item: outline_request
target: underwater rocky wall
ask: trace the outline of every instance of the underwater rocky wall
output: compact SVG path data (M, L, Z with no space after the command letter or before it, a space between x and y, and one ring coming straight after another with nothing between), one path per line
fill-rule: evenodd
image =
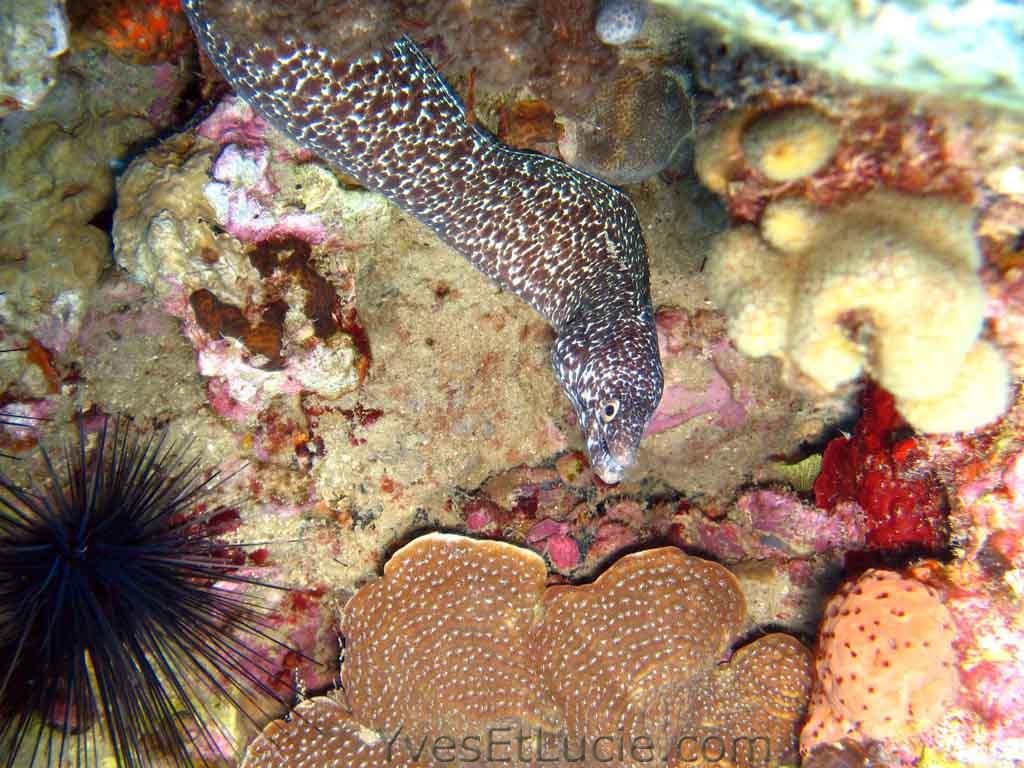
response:
M517 296L498 288L413 217L289 139L229 88L197 48L178 2L84 1L36 9L33 24L67 23L69 51L33 59L22 81L48 86L4 105L0 151L0 472L19 488L54 482L37 447L59 457L81 428L93 453L107 415L126 416L140 432L190 441L198 462L228 477L206 500L227 543L254 543L232 568L289 590L266 597L256 584L232 587L266 607L278 645L263 670L288 701L247 710L217 709L227 731L207 758L229 765L331 764L308 756L330 747L335 764L374 764L394 727L407 721L413 736L514 721L579 736L629 723L661 722L663 738L763 732L772 754L742 764L828 766L1015 766L1024 762L1024 544L1024 402L1024 122L1019 115L1019 9L995 2L990 17L943 32L941 20L969 18L974 2L808 6L802 3L718 6L551 0L345 4L370 40L394 29L410 35L445 76L474 121L517 150L555 156L623 188L636 208L645 241L664 393L624 481L607 484L591 468L574 409L551 372L552 328ZM97 724L84 758L94 765L113 754ZM736 31L736 19L788 21L770 41L756 24ZM906 31L899 59L891 35L861 45L871 30ZM16 36L20 16L0 5L0 31ZM522 658L546 653L542 680Z

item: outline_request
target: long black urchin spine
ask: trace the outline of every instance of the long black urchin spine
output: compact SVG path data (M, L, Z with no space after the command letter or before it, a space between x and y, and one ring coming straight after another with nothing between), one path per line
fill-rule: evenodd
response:
M260 585L225 555L232 550L206 525L208 516L194 511L216 482L216 475L205 472L182 445L167 445L163 433L144 438L117 422L101 431L94 451L87 451L87 433L80 427L78 446L68 448L57 466L44 451L47 487L21 486L0 472L0 765L99 765L99 755L111 755L121 768L169 764L192 767L222 753L228 735L211 703L222 698L245 712L259 714L268 701L281 699L267 682L275 672L256 647L284 647L270 635L267 612L251 594L250 585Z

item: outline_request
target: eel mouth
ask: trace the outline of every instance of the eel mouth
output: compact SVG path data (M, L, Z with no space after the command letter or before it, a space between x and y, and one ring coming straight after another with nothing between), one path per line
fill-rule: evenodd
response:
M617 484L622 480L625 471L623 467L609 457L603 457L601 461L595 464L593 468L600 479L605 483L611 485Z
M598 448L591 460L593 470L605 484L618 484L624 476L626 467L632 463L631 456L617 457L609 447L604 435L598 434Z

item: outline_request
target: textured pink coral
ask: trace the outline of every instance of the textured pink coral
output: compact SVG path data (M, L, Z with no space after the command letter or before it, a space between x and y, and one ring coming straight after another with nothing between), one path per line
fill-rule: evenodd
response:
M23 443L27 445L34 445L42 435L42 428L55 412L57 407L55 399L30 399L5 402L1 407L0 426L4 437L2 443Z
M197 127L196 132L203 137L222 144L234 143L246 146L258 145L264 141L269 125L242 99L235 97L229 97L222 100L210 115Z
M476 508L466 516L466 521L467 529L472 532L482 531L494 522L494 516L487 510L483 508Z
M701 391L688 389L680 385L670 385L665 389L662 400L646 431L648 435L671 429L687 421L709 413L717 413L719 425L728 428L735 427L742 423L746 415L746 411L742 404L733 399L731 386L716 368L710 371L711 380L705 390Z
M794 557L806 557L858 548L863 545L865 534L863 514L855 504L845 505L832 514L822 511L803 501L793 492L769 488L749 491L741 495L732 506L723 520L708 519L701 511L684 510L673 517L672 538L683 545L694 544L713 557L729 562L759 559L789 560Z
M579 546L574 539L566 535L555 535L546 540L546 552L555 567L562 570L570 570L578 564L580 559L580 553Z
M207 393L210 405L217 414L232 421L243 423L259 412L260 408L259 404L241 402L232 396L229 382L224 378L215 377L207 380Z
M1011 660L991 661L985 660L963 671L961 676L965 693L970 707L989 723L1004 723L1019 730L1024 729L1024 673L1019 662Z
M228 144L223 149L211 169L212 182L207 185L204 192L226 230L233 236L245 242L261 242L275 238L293 236L311 243L321 243L326 235L326 228L318 215L306 213L286 213L277 217L273 215L269 199L277 190L269 175L269 148L265 146L247 146Z
M962 658L961 676L966 707L978 715L991 731L991 738L1024 738L1024 622L1013 606L1004 606L982 591L959 592L951 598L948 605L956 625Z
M269 160L269 148L263 145L251 147L227 143L210 168L210 177L219 182L244 184L251 192L267 195L273 194L278 190L268 176Z
M1019 542L1024 536L1024 452L1008 460L1005 470L986 472L958 487L957 499L969 516L976 534L982 538L986 532L1007 532ZM1024 567L1024 548L1017 545L1018 558L1016 567Z
M329 590L321 587L311 589L286 592L278 590L267 596L266 605L266 637L252 638L253 660L259 659L258 667L253 665L250 671L269 688L287 696L293 691L296 677L310 690L329 686L337 673L336 632L333 615L324 602ZM259 581L268 579L267 568L274 569L272 565L261 569L251 569L250 577ZM240 592L244 591L220 583L217 587Z
M570 529L569 523L548 519L544 519L535 524L528 532L526 536L527 543L531 544L536 544L544 541L553 536L565 535Z
M725 340L704 339L700 346L694 346L692 342L683 342L679 336L687 334L697 325L689 314L676 310L666 310L658 313L656 318L660 353L667 372L667 379L662 399L646 431L648 435L674 428L685 422L707 414L718 414L715 423L724 428L731 429L743 424L747 415L747 397L735 397L733 384L726 374L728 356L737 354ZM706 361L703 369L708 382L699 390L684 383L674 382L671 377L673 369L668 363L673 357L685 356Z
M828 551L856 548L864 543L865 531L863 512L856 504L837 505L831 514L803 502L793 492L770 489L763 489L743 494L735 505L740 513L749 516L751 529L755 532L775 537L784 549L796 554L818 554Z
M548 556L555 567L562 570L570 570L578 564L580 557L579 544L569 535L570 525L566 522L544 519L533 526L527 534L526 541L533 549Z
M321 243L326 236L327 228L316 214L290 212L276 217L271 210L271 199L278 189L270 174L271 147L267 143L268 125L238 98L224 98L211 115L196 128L197 134L221 144L223 148L214 162L210 172L212 180L206 187L205 194L225 229L235 237L246 242L261 242L274 238L293 236L311 243ZM301 162L303 158L279 153L273 157L279 160Z
M737 562L747 558L748 549L743 542L743 532L737 524L727 522L721 523L706 520L702 520L696 524L695 535L692 540L699 545L702 551L715 558L727 562Z
M638 543L638 538L636 533L626 525L617 521L606 520L601 523L587 553L588 561L597 562Z

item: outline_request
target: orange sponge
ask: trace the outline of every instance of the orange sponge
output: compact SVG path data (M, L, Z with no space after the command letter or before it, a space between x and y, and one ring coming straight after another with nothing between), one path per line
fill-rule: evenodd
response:
M955 631L948 610L934 590L915 580L892 571L870 570L846 586L830 600L820 633L816 664L816 682L808 719L801 736L801 750L805 755L817 744L837 741L846 736L882 741L907 741L936 723L957 698L959 683L954 646Z

